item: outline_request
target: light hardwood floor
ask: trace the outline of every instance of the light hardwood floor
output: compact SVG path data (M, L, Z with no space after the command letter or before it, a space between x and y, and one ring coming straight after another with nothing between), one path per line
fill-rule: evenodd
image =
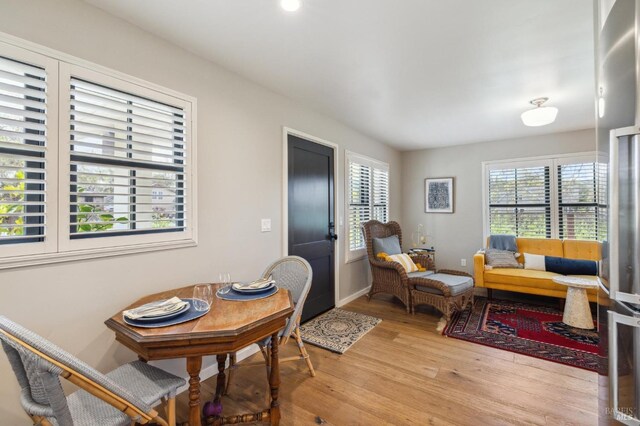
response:
M383 425L597 425L597 374L591 372L442 336L435 330L439 317L434 310L423 308L414 316L407 314L399 303L379 295L369 302L363 296L342 308L379 317L384 320L341 356L306 344L317 373L315 378L310 377L303 362L282 363L280 395L283 425ZM263 366L238 368L228 396L223 399L225 414L257 409L266 405L266 374ZM186 420L187 406L186 393L178 397L178 420ZM215 377L203 382L203 399L211 398L215 388ZM282 357L296 353L295 344L289 344L281 352ZM258 353L251 360L263 359Z

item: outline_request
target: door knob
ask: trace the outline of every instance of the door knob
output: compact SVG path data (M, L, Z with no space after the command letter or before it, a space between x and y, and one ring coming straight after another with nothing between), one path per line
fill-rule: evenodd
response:
M337 240L338 239L338 235L334 232L335 229L334 222L330 222L329 225L329 238L333 241Z

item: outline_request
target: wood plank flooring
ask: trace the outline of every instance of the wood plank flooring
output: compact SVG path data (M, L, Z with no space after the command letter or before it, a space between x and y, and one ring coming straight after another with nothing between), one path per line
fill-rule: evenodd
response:
M427 306L414 315L408 315L400 304L384 296L377 295L370 303L363 296L342 308L379 317L384 320L341 356L306 344L318 376L310 378L304 362L289 362L281 365L280 399L283 425L597 425L597 374L592 372L442 336L436 330L439 315ZM256 410L266 406L266 374L263 366L238 368L228 396L223 399L225 414ZM177 399L178 421L187 419L187 396L185 392ZM215 377L203 382L203 399L211 398L215 388ZM296 354L295 344L289 344L280 352L283 357ZM259 353L250 360L263 359Z

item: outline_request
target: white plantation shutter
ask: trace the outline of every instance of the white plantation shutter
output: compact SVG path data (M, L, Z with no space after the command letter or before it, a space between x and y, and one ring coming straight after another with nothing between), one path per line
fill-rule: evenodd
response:
M347 151L347 206L348 218L347 222L348 228L348 253L362 251L365 247L365 241L361 226L366 222L373 219L383 222L388 222L389 196L389 188L388 165Z
M550 167L546 165L506 168L497 168L489 170L488 177L489 209L489 229L491 234L508 234L523 237L549 238L551 234Z
M388 175L388 171L375 168L373 170L373 210L372 219L374 219L384 223L388 221L388 192L389 188Z
M598 201L598 165L592 161L587 163L565 164L557 165L558 191L559 235L561 239L580 239L593 240L597 239L599 223L598 216L607 210L599 208Z
M520 237L601 240L606 239L607 208L606 165L595 162L595 154L585 153L576 155L485 164L487 208L486 236L493 234L510 234Z
M55 125L52 133L48 128L49 108L51 101L48 91L49 77L45 66L32 65L24 61L4 56L0 50L0 245L6 247L11 244L10 254L15 255L28 252L18 248L17 244L45 242L49 222L49 207L47 197L47 168L50 133L55 134Z
M348 215L349 235L349 249L352 251L365 247L364 236L362 232L362 224L371 219L371 207L370 203L371 195L371 167L353 161L349 161L349 181L348 185L349 189L348 199L349 207Z
M116 235L180 232L186 228L187 187L186 170L187 151L186 136L186 110L78 78L72 77L70 83L70 141L70 183L69 230L71 239Z
M597 162L596 171L597 169L597 183L598 193L597 200L598 204L597 217L597 241L605 241L608 237L607 231L608 211L608 163Z

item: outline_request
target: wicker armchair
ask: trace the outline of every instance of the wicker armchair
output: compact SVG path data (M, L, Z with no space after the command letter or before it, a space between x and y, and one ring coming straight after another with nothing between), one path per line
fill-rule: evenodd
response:
M365 223L363 227L372 275L372 286L367 296L369 300L376 293L386 293L391 294L397 298L405 305L407 312L415 312L415 306L423 304L431 305L443 313L447 321L455 310L463 310L467 304L473 302L473 277L465 272L445 269L439 270L433 275L426 275L422 273L414 273L408 274L400 263L386 261L376 258L373 248L373 239L397 235L402 245L402 234L400 226L397 222L392 221L385 223L373 220ZM431 269L436 267L427 256L416 256L413 260ZM457 279L454 277L464 277L468 280Z
M370 300L372 296L378 293L386 293L391 294L397 298L405 305L408 314L411 308L410 295L409 278L404 268L399 263L393 262L389 262L376 258L373 248L373 238L385 238L393 235L397 235L402 246L402 234L400 226L397 222L393 221L383 223L375 220L371 220L363 224L363 228L372 276L372 285L367 297Z

